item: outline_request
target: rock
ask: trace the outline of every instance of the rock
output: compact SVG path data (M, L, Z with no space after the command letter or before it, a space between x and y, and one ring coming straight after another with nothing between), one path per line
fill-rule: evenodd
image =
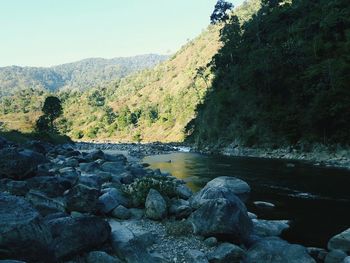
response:
M30 190L26 195L26 199L39 211L42 216L46 216L46 215L55 213L60 212L64 213L65 211L65 203L63 199L56 199L48 197L44 194L40 192L34 190Z
M107 172L100 171L96 173L96 176L99 177L102 183L102 184L107 182L111 181L112 177L112 174Z
M29 150L19 150L12 148L4 148L0 150L0 178L8 178L18 180L25 179L34 176L38 165L42 163L46 162L46 158L42 154Z
M27 180L28 188L30 189L39 191L46 194L49 197L55 197L62 196L64 192L68 189L72 187L72 185L70 181L63 179L65 178L54 176L36 176L38 177L34 177Z
M169 212L170 214L175 216L175 218L179 219L186 218L191 214L192 210L192 209L189 204L189 202L181 199L175 199L172 203L169 209Z
M90 174L83 174L79 177L78 182L78 183L100 190L102 185L102 180L98 176Z
M59 170L59 174L58 176L62 178L66 181L69 182L71 186L75 185L77 182L80 175L80 173L75 169L71 167L66 167Z
M249 218L253 219L257 219L259 217L257 215L251 212L248 212L248 214Z
M324 262L326 256L328 252L326 250L322 248L312 247L307 247L308 254L314 258L317 262L319 261Z
M255 206L259 207L260 208L273 208L276 206L273 204L268 202L262 201L257 201L253 202Z
M345 258L344 259L342 263L350 263L350 256L348 256Z
M92 212L96 211L97 207L97 204L100 191L95 188L89 187L85 185L81 184L78 184L65 193L65 197L67 205L67 210L69 211L88 212Z
M233 192L228 189L224 187L206 187L201 190L193 196L190 200L191 206L196 209L200 207L209 200L213 200L221 198L229 200L232 200L234 203L237 198L237 197Z
M96 150L94 150L86 155L85 158L86 159L91 162L96 160L101 159L103 160L105 157L104 152L98 149Z
M101 165L101 170L105 172L108 172L115 175L121 174L127 171L126 170L126 169L123 162L106 162Z
M1 149L8 146L9 145L9 141L5 139L5 138L0 136L0 149Z
M0 263L27 263L23 261L13 260L0 260Z
M87 254L85 259L86 263L122 263L121 260L115 257L111 256L105 252L101 251L92 251Z
M145 214L145 213L144 209L138 208L130 208L129 210L131 214L131 218L133 219L137 219L138 220L143 218Z
M185 254L185 257L187 261L187 262L196 263L209 263L209 262L207 258L204 253L198 250L193 249L189 249Z
M208 254L208 259L210 263L223 263L227 262L236 263L240 263L245 253L243 249L233 244L229 243L222 243L212 252Z
M166 216L167 212L167 206L165 201L161 194L157 191L151 188L147 196L145 204L145 213L146 217L147 217L154 220L160 220L164 218Z
M254 227L254 233L259 236L263 237L274 236L280 236L283 231L284 230L289 228L289 221L287 220L268 220L256 219L252 219Z
M207 201L197 210L190 215L189 222L192 222L194 233L206 236L211 236L227 238L230 240L237 242L244 242L248 238L252 231L253 226L251 220L248 216L246 208L240 199L236 197L235 199L229 200L222 198Z
M350 228L341 233L336 235L329 240L328 245L328 249L331 250L339 249L344 251L348 253L350 253Z
M204 240L205 245L207 245L209 247L214 247L216 246L218 242L216 238L214 237L210 237Z
M21 196L25 196L26 194L29 190L28 185L26 181L20 181L8 180L5 185L6 185L5 189L10 193L14 195Z
M115 155L105 154L105 160L109 162L117 162L122 164L125 165L127 161L127 159L124 155L120 154Z
M177 194L179 198L186 199L186 200L190 198L193 194L190 188L183 184L180 184L180 185L176 187L176 194Z
M269 237L261 240L255 243L247 252L242 262L245 263L296 263L294 262L303 263L317 263L307 252L306 248L302 246L298 245L290 244L287 242L276 237Z
M222 187L226 188L243 200L245 200L248 194L250 193L251 189L249 185L244 181L235 177L225 176L220 176L208 182L204 188L208 188L212 187L216 188L217 187Z
M344 251L338 249L330 251L327 255L326 254L325 261L323 262L328 263L343 263L344 259L348 256L347 255Z
M54 240L53 243L53 248L56 259L60 260L77 254L85 252L103 245L108 239L110 235L111 229L107 222L97 217L89 216L83 216L74 218L70 217L65 217L51 220L47 222Z
M118 206L112 210L111 215L114 217L125 220L130 218L131 217L131 213L128 209L121 205Z
M139 239L126 227L121 225L114 222L113 227L114 231L112 232L111 239L113 251L115 253L123 260L129 263L137 263L141 262L146 263L150 263L157 262L153 256L147 251L147 245L143 241Z
M100 165L94 162L90 162L88 163L81 163L80 162L79 167L82 172L91 173L95 173L99 171L100 171Z
M48 227L44 224L40 215L23 197L17 197L0 192L0 258L9 258L33 262L52 262L52 252L49 246L52 241L52 237Z
M102 213L106 214L110 212L119 205L128 206L128 200L124 195L122 191L115 188L110 188L109 191L100 196L98 200L98 210Z

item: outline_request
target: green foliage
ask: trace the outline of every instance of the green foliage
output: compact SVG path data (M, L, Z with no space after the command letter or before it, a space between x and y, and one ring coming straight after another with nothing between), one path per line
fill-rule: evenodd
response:
M260 10L249 20L232 16L221 32L221 38L224 45L212 61L214 78L212 90L206 98L204 103L197 108L197 119L187 126L187 131L194 131L189 139L200 144L226 143L234 141L247 145L275 144L279 145L292 144L302 141L330 143L350 143L349 123L350 115L350 7L347 0L325 0L315 1L299 0L291 1L263 0ZM237 12L246 13L242 8L249 9L243 5Z
M229 12L227 12L233 8L233 4L228 2L224 0L218 0L216 4L213 12L210 17L211 23L214 24L221 22L225 22L229 17Z
M137 206L143 205L145 203L148 193L150 189L154 189L158 191L162 196L167 198L171 198L176 196L176 188L179 184L175 177L154 175L152 176L145 176L141 178L137 178L134 182L128 185L124 185L123 191L130 197L133 203Z
M58 97L52 96L48 96L45 100L42 110L44 114L44 115L39 118L36 124L37 124L36 128L40 131L48 131L53 132L55 129L53 122L56 119L61 115L63 111L62 107L61 102Z

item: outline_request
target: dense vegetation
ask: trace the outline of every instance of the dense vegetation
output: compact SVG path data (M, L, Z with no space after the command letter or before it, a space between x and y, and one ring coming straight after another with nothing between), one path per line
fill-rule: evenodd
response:
M98 85L102 85L116 79L124 77L134 72L153 67L160 62L168 58L167 56L150 54L146 55L131 57L107 59L99 58L95 58L85 59L81 61L56 66L48 68L28 67L23 67L13 66L0 68L0 90L1 94L12 94L16 91L29 88L42 90L55 91L65 89L73 89L84 90Z
M232 16L221 32L221 39L224 45L212 60L212 72L215 76L212 87L205 100L197 109L198 115L187 127L187 131L193 131L191 140L199 144L225 144L229 142L251 146L264 144L272 146L290 145L299 142L346 143L350 142L350 68L350 6L348 0L297 0L291 1L263 0L261 10L240 27L237 16Z

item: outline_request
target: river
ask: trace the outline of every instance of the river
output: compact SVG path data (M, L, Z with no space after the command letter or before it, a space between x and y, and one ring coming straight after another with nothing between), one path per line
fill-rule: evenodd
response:
M177 152L168 154L148 156L143 159L144 163L150 164L150 168L155 169L159 168L163 172L168 172L177 177L184 180L193 191L197 191L213 178L220 176L234 176L248 182L252 189L247 205L249 211L255 213L262 219L286 219L291 220L291 228L281 234L283 238L293 243L298 243L307 246L326 247L329 238L350 227L350 170L336 168L320 167L298 161L237 157L211 156L198 154ZM267 201L276 205L274 209L261 208L254 206L253 201Z

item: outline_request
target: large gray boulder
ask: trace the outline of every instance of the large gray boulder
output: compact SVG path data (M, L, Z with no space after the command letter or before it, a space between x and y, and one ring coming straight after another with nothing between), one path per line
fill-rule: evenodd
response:
M110 188L107 192L100 196L98 200L98 208L100 212L106 214L110 212L115 208L120 205L124 206L128 206L128 199L126 198L121 190L114 188Z
M8 178L18 180L25 179L34 176L38 165L43 163L47 161L44 155L30 150L20 150L13 148L4 148L0 150L0 178Z
M289 221L287 220L268 220L256 219L252 219L254 227L254 234L255 234L261 237L277 236L281 235L281 234L284 230L289 228Z
M230 243L222 243L212 252L208 254L208 258L210 263L223 263L227 262L234 263L240 263L245 253L243 249L238 246L235 245Z
M108 172L114 175L118 175L126 172L126 168L124 164L124 162L106 162L102 164L100 168L101 168L102 171L107 172Z
M78 184L72 188L65 193L65 197L68 211L89 212L95 212L97 209L97 205L98 199L100 192L98 189L84 185L85 184Z
M269 237L259 241L248 250L243 260L243 263L317 263L307 252L306 248L302 246L298 245L290 244L287 242L276 237Z
M188 201L181 199L174 199L176 200L172 200L172 202L169 208L169 212L170 214L175 216L175 218L179 219L186 218L191 214L192 210Z
M350 253L350 228L341 233L336 235L329 240L328 245L328 249L331 250L339 249L344 251L348 253Z
M238 197L230 200L222 198L215 199L207 201L189 217L189 221L192 225L195 233L208 237L210 236L221 237L237 242L243 242L247 240L252 231L253 226L251 220L248 216L246 207Z
M123 260L128 263L140 263L138 262L147 263L154 263L159 262L159 259L154 257L149 253L147 249L150 244L146 239L145 241L144 235L138 236L134 234L131 230L124 226L120 224L114 223L113 226L113 231L111 236L111 240L113 251L116 255Z
M63 198L51 198L40 192L33 190L31 190L27 193L26 198L33 206L38 211L39 211L42 216L46 216L50 214L61 212L64 213L65 211L65 206L66 206Z
M336 249L338 250L333 250L328 253L325 258L324 263L343 263L344 259L348 256L347 255L344 251L340 250Z
M67 217L59 218L47 221L49 227L53 238L53 248L56 260L59 260L67 258L80 253L86 252L99 247L105 243L110 236L111 229L108 223L101 218L90 216L81 216L79 217Z
M52 252L49 245L52 241L52 236L47 226L42 221L40 214L22 197L16 197L8 194L0 193L0 258L9 258L32 262L52 262Z
M167 212L167 207L166 202L160 193L154 189L150 189L150 190L147 196L145 204L145 213L146 217L147 217L154 220L160 220L164 218L166 216Z
M226 188L231 192L238 196L239 197L244 199L247 197L251 190L250 186L244 181L235 177L227 176L220 176L208 182L204 188L209 188L213 187L215 188L222 187Z
M199 250L191 249L185 253L185 257L187 261L185 262L198 263L209 263L209 262L205 254Z
M105 157L104 152L102 150L98 149L97 149L95 150L94 150L88 153L85 157L85 159L91 162L92 161L96 161L94 160L102 159L102 161Z
M55 176L36 176L38 177L34 177L27 180L28 188L32 190L36 190L46 194L49 197L57 197L62 196L65 191L72 187L72 184L67 180L61 177Z

